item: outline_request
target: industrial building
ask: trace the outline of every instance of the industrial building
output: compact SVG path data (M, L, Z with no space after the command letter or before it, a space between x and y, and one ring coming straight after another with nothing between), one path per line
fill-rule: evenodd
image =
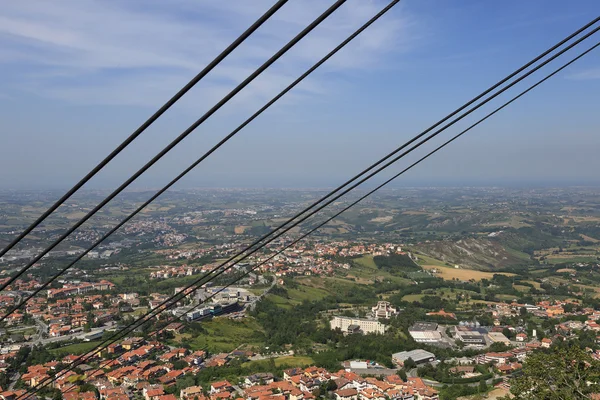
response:
M435 356L433 353L420 349L415 349L417 350L399 352L392 355L392 362L400 367L403 367L405 361L411 358L416 364L420 364L427 363L435 361Z
M471 329L465 326L455 326L455 333L456 339L460 340L463 343L467 345L478 346L485 346L486 344L485 338L479 330L475 329Z
M437 342L442 339L441 334L438 330L437 332L438 325L437 323L427 322L417 322L409 328L409 333L413 338L417 342L426 343Z
M499 332L490 332L489 334L488 332L488 337L493 343L497 342L501 342L507 345L511 345L510 341L503 333Z

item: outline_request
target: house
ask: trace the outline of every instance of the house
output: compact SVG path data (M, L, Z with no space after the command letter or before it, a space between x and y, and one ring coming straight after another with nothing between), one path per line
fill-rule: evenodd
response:
M150 386L143 389L142 393L143 395L145 400L158 400L159 397L165 394L164 390L162 385L156 385L154 386Z
M184 371L180 370L171 370L164 375L158 379L163 385L167 385L168 386L176 383L177 378L181 377L185 374Z
M225 392L229 392L233 391L233 385L226 380L222 381L220 381L212 383L210 389L210 394L212 395L218 393Z
M180 391L180 398L183 400L193 400L196 396L199 399L203 397L203 388L200 386L191 386Z
M509 359L509 358L513 357L513 354L509 352L501 353L493 352L489 352L491 353L486 353L483 358L483 363L493 362L496 363L500 364L504 364L508 363Z
M271 373L257 373L246 377L244 382L246 386L251 386L269 384L273 382L274 382L274 375Z
M357 400L358 398L358 392L356 389L352 388L350 389L343 389L334 391L335 399L338 400Z
M541 347L544 348L550 348L552 344L552 340L551 340L547 338L543 338L541 341Z
M525 342L527 339L527 335L524 333L520 333L516 335L516 341L519 342Z

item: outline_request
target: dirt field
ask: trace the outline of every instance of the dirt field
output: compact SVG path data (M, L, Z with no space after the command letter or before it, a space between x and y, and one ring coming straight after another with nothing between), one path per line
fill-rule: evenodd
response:
M600 241L600 240L598 240L589 236L582 234L580 234L580 237L585 240L591 242L595 243L599 243Z
M235 226L234 229L234 233L237 234L243 234L246 230L250 228L250 226L245 226L241 225L239 226Z
M485 394L469 396L458 397L457 400L483 400L481 399L493 400L501 398L506 395L509 394L509 391L504 389L497 388ZM512 398L512 394L510 397Z
M555 272L562 273L569 273L576 272L576 270L575 269L567 268L561 268L563 269L559 269Z
M466 269L458 269L447 267L438 266L430 265L423 265L422 267L428 270L437 269L438 272L437 275L445 280L451 280L454 278L467 281L470 280L480 281L482 279L491 279L495 273L490 272L486 272ZM508 276L514 276L514 274L506 273L499 273Z

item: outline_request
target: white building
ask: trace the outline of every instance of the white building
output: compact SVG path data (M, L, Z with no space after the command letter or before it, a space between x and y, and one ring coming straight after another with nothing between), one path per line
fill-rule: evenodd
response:
M339 328L342 332L347 333L353 333L359 330L366 334L371 333L384 334L386 326L378 321L365 319L335 316L330 322L331 328L333 330Z
M397 314L397 310L393 307L392 307L390 303L386 301L378 301L377 305L373 307L372 308L372 313L373 317L378 318L384 318L388 319L392 316Z

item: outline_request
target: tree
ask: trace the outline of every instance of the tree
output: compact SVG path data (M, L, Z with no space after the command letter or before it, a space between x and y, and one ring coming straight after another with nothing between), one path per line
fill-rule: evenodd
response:
M403 381L407 381L407 376L406 372L404 368L397 370L397 374Z
M489 350L492 352L502 352L506 351L510 349L507 345L502 342L495 342L490 345Z
M337 389L337 385L333 379L330 379L327 384L326 389L328 391L333 391Z
M176 370L180 370L185 368L189 365L188 364L186 361L182 360L177 360L173 362L173 369Z
M600 362L592 358L589 354L577 347L573 346L562 348L554 348L550 353L542 352L536 352L529 356L523 366L523 374L511 381L511 392L516 400L531 400L540 399L555 400L578 399L590 399L590 394L600 392Z
M525 307L521 307L520 310L520 314L521 316L525 316L527 313L527 309Z
M410 370L416 367L416 363L413 359L409 357L408 359L404 361L404 369L406 370Z
M479 385L478 392L481 393L485 393L487 390L487 385L484 379L482 379L479 381Z

